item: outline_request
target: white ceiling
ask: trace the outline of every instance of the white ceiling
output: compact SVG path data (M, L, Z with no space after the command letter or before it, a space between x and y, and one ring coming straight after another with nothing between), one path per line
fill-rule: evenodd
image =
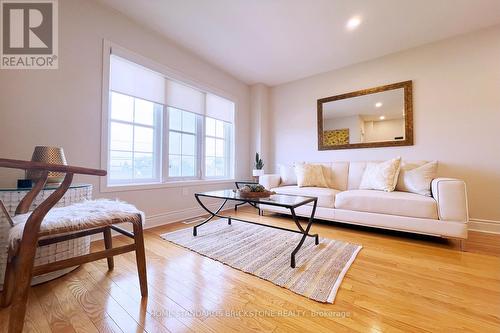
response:
M140 23L157 31L213 64L249 84L264 83L271 86L313 75L442 39L500 23L500 0L146 0L97 0L132 18ZM362 18L362 24L354 31L347 31L345 25L348 19L356 14Z

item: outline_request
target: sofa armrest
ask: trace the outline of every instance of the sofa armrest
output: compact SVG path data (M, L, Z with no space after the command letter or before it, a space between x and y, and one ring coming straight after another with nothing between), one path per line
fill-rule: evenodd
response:
M454 221L467 223L469 218L468 211L468 206L466 189L466 185L464 181L458 179L448 178L437 178L432 181L431 185L432 195L437 202L439 219L444 220Z
M279 186L281 181L281 178L279 174L266 174L259 177L259 183L267 189L269 190L270 189L275 188Z

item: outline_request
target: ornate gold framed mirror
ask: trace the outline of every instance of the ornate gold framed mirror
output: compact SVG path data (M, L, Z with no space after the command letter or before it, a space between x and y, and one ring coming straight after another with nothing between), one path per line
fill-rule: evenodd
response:
M319 99L317 100L318 150L324 150L383 147L413 145L413 118L412 95L412 81L406 81Z

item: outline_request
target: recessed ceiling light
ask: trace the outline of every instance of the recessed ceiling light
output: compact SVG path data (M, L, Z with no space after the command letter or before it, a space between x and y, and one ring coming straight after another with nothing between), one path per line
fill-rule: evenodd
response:
M379 118L380 120L384 120L385 118L385 116L380 116Z
M349 30L353 30L357 28L361 23L361 18L358 16L354 16L348 20L346 24L346 28Z
M384 104L381 102L377 102L376 104L375 102L375 107L378 108L379 108Z

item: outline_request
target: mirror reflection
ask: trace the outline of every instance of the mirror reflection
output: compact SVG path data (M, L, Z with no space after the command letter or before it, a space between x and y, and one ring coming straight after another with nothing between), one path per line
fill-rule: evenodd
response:
M412 80L386 85L318 99L318 150L345 149L413 145L413 137Z
M329 102L323 104L323 144L329 146L336 145L389 141L405 140L405 120L404 97L404 88L398 89Z

